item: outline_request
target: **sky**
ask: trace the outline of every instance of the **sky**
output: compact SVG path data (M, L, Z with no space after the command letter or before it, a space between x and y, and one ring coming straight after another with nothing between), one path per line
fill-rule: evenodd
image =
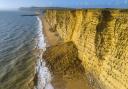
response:
M56 7L69 7L84 8L90 8L88 7L93 8L128 8L128 0L0 0L0 9L12 9L22 7L29 7L33 6L44 7L53 7L51 6Z
M111 8L112 7L119 8L123 7L128 8L128 0L42 0L44 3L44 5L48 6L52 5L50 6L58 6L73 7L81 7L79 8L84 7L82 8L86 7L84 8L89 7L90 7L94 8L92 7L96 8L94 7L108 8L106 7Z
M43 4L42 5L43 1L43 0L0 0L0 9L13 9L21 7L25 7L38 6L42 6Z

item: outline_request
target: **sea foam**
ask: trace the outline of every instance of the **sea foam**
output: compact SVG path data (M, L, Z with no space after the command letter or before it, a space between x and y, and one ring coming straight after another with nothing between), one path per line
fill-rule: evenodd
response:
M35 89L54 89L51 83L52 78L49 70L46 66L46 65L43 59L42 58L42 52L43 54L42 49L44 51L46 49L46 45L43 33L42 29L43 27L42 28L42 23L39 17L37 17L38 23L38 38L37 42L38 40L37 44L38 42L37 46L39 50L37 57L36 73L37 75L37 85Z

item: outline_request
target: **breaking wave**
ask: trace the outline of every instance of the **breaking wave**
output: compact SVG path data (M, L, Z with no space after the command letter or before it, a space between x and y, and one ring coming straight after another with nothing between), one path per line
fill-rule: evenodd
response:
M35 89L54 89L51 83L52 78L49 70L46 66L46 64L44 60L42 58L43 51L45 51L46 47L46 45L44 37L42 30L43 26L42 28L42 23L39 17L37 17L38 23L38 28L39 26L38 33L38 40L37 44L38 42L37 46L38 50L37 59L36 71L37 77L37 85Z

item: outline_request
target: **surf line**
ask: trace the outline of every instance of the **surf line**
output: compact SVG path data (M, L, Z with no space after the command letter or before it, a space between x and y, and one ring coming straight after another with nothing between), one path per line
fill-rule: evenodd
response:
M37 59L36 70L35 68L36 72L37 80L37 86L36 84L35 89L54 89L51 83L52 78L49 70L46 66L46 64L44 60L45 59L42 59L43 50L44 52L46 49L46 45L45 40L42 29L43 29L42 24L42 23L41 19L37 16L38 24L38 33L37 48L38 48Z

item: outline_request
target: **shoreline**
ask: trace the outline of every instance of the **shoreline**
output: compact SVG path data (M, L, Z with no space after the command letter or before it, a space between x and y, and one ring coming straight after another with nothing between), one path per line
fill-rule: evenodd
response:
M61 37L54 35L59 33L53 32L52 32L48 29L50 29L50 26L47 22L44 16L42 15L40 18L42 22L43 28L42 29L44 34L46 45L46 47L53 46L58 44L62 42L58 39Z
M37 19L39 22L39 27L38 32L39 30L38 35L37 47L38 51L37 56L36 68L34 81L35 85L34 83L35 87L35 89L43 89L41 88L49 89L53 89L51 85L51 76L50 72L46 66L44 61L42 60L42 56L44 51L46 47L46 45L43 32L42 29L43 29L42 26L42 22L40 18L41 17L37 17Z
M54 75L52 71L51 71L52 74L51 74L53 78L52 77L52 82L51 82L54 88L55 89L90 89L88 84L87 81L86 77L85 76L81 76L79 75L76 77L72 77L72 73L70 76L69 74L67 75L56 74L56 72ZM60 38L58 34L58 36L54 35L58 33L54 32L52 32L49 30L50 28L49 24L47 22L45 17L43 16L42 15L41 19L43 27L43 30L42 28L45 37L46 47L46 51L47 49L47 48L51 48L52 46L59 45L62 43L64 43L58 38Z

